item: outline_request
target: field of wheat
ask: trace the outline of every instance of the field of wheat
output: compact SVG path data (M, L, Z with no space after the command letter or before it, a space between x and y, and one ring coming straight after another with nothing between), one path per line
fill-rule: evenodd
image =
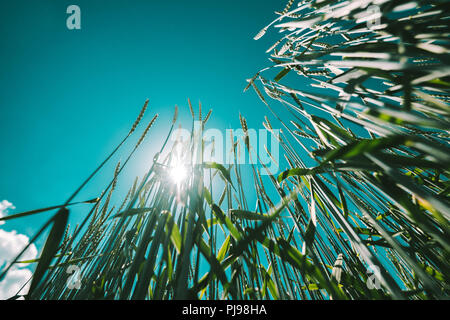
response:
M267 55L272 63L249 77L245 95L256 93L261 115L270 115L277 123L266 117L263 124L280 145L283 166L277 174L264 165L241 166L240 156L253 154L246 118L238 114L245 138L233 140L230 164L207 161L207 143L201 136L214 112L188 102L192 123L179 123L176 107L164 141L152 141L152 127L159 115L152 113L151 100L147 100L128 134L64 204L7 216L0 220L23 219L34 214L47 215L48 219L29 244L50 230L38 259L25 261L19 256L1 272L0 279L17 263L32 263L35 267L28 292L10 298L43 299L203 299L263 300L268 299L321 300L340 299L448 299L450 291L450 134L450 18L447 1L371 0L332 1L324 0L291 1L273 22L256 34L255 40L264 42L266 32L279 32L279 41L268 45ZM145 138L159 147L150 167L130 188L126 197L114 193L123 171ZM130 154L123 154L103 192L93 199L78 199L77 195L115 154L121 153L125 144L135 144ZM71 207L82 203L91 206L75 229L67 224ZM190 131L189 139L172 140L179 124ZM78 273L75 277L66 270L74 265ZM243 180L252 181L251 187L244 185Z

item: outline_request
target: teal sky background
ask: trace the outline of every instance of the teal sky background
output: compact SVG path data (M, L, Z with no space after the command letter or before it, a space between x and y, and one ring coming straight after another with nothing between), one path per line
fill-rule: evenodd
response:
M275 17L274 11L281 11L286 3L274 0L219 1L82 0L72 1L32 0L0 1L0 131L1 143L0 172L0 201L6 199L17 207L12 213L61 204L127 133L146 99L151 99L144 123L158 112L160 117L150 136L132 162L124 176L130 178L123 184L126 189L134 178L143 174L150 164L154 151L159 148L173 114L174 105L179 105L182 124L191 124L187 103L188 96L196 106L201 100L204 114L212 107L214 113L208 127L227 128L239 128L239 111L247 118L249 126L258 130L267 111L253 91L242 93L247 81L260 69L270 64L266 51L276 39L276 33L255 42L252 37ZM8 222L0 227L6 230L16 230L31 237L49 216L44 213L39 215ZM97 196L113 172L116 163L112 162L76 199L85 200ZM66 26L66 7L76 3L81 9L81 30L68 30ZM79 222L88 208L82 205L72 209L71 224Z

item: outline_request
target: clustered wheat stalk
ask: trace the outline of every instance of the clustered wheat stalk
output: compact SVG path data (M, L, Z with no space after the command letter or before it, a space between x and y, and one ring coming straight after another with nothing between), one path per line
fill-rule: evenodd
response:
M368 297L358 289L365 286L361 272L373 265L381 269L377 279L382 283L382 293L394 298L448 298L450 245L449 222L449 186L450 150L449 146L450 106L449 14L444 1L367 1L300 1L297 7L288 6L273 23L261 30L255 38L259 40L273 25L285 35L269 49L273 65L258 72L249 83L283 128L281 139L289 168L277 177L282 188L300 187L302 207L309 207L309 221L306 225L304 245L311 246L310 253L324 264L333 264L343 270L338 279L331 275L353 299ZM262 93L282 105L284 110L275 109ZM288 122L282 112L286 110L290 116Z

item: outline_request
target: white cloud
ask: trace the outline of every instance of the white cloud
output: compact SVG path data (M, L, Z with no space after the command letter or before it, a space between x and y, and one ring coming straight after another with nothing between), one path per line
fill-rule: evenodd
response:
M23 268L11 268L8 273L4 280L0 282L0 300L5 300L12 297L18 293L23 294L27 292L29 288L30 282L28 282L26 286L19 292L22 287L31 277L33 273L29 269Z
M6 216L8 208L9 209L15 209L15 207L9 201L5 200L4 200L0 202L0 218ZM0 221L0 225L4 224L4 221Z
M4 230L0 229L0 266L2 266L14 259L23 249L29 242L29 238L25 235L19 234L14 230L9 232ZM37 255L37 249L33 243L24 254L20 258L20 260L27 260L34 259ZM26 266L24 263L22 266Z
M12 231L7 231L0 229L0 268L2 269L10 263L24 248L29 242L29 237L14 230ZM15 264L9 271L5 278L0 283L0 300L8 299L16 294L25 283L29 280L32 275L32 272L26 268L27 264ZM28 260L35 259L38 253L35 245L31 244L30 246L20 258L20 260ZM7 208L14 209L14 205L6 200L3 200L0 204L0 217L5 215ZM28 285L19 293L24 294L28 289Z

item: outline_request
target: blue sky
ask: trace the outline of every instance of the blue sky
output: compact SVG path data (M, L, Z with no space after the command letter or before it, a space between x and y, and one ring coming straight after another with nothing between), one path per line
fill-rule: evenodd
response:
M78 1L27 1L19 0L0 3L0 120L0 132L2 151L0 159L0 200L6 199L14 204L18 212L62 203L90 172L128 131L146 98L150 99L148 118L157 112L161 114L151 140L146 142L147 151L140 152L131 166L130 180L147 168L146 157L165 133L166 123L170 121L175 104L179 105L182 118L188 119L187 97L195 103L202 102L205 114L210 107L214 110L209 126L223 128L239 128L238 112L246 116L250 126L259 129L266 109L253 92L242 93L247 81L255 72L269 64L265 50L272 44L270 37L256 42L252 37L274 17L274 10L282 10L284 4L274 0L226 1L106 1L102 0ZM32 218L8 222L3 228L31 235L43 220L43 214ZM68 30L66 26L66 7L76 3L81 9L81 30ZM98 193L99 185L94 182L79 198L90 198ZM106 181L99 176L100 184Z

